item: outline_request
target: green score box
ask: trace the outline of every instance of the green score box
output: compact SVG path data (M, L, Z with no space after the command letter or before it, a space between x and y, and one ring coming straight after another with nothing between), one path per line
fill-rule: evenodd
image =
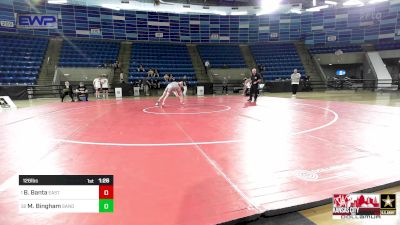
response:
M113 199L99 199L99 212L102 213L113 213L114 211L114 204Z

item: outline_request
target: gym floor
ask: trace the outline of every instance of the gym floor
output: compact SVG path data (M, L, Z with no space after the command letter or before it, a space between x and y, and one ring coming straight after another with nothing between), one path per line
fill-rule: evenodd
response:
M0 120L1 148L0 169L0 208L4 216L0 217L0 224L68 224L200 224L216 224L272 210L277 211L329 198L335 193L347 193L399 181L400 154L400 144L397 139L400 120L400 93L330 91L301 93L294 100L289 93L265 94L255 103L247 103L245 97L234 95L222 96L188 97L184 106L180 106L174 97L169 98L165 108L154 107L155 97L114 99L74 103L69 102L61 103L59 99L39 99L15 102L20 110L2 113ZM18 190L15 181L18 174L113 174L115 178L115 212L110 215L76 214L59 214L36 216L18 213ZM333 221L331 215L332 205L327 205L298 212L261 219L248 224L371 224L377 221ZM399 186L382 191L386 193L399 193ZM393 220L380 222L379 224L399 224L397 217Z

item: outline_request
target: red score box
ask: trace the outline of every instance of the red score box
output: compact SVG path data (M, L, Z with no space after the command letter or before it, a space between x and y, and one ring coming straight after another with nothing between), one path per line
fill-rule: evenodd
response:
M111 185L100 185L99 188L99 199L113 199L113 186Z

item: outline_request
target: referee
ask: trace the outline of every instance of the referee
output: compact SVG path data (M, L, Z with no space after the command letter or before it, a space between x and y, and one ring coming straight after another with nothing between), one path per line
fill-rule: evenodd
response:
M299 85L301 77L301 75L302 74L298 73L297 69L294 69L293 74L291 74L292 93L292 97L296 97L296 95Z
M258 73L257 72L256 68L254 68L251 70L252 74L250 80L251 80L250 95L249 99L248 100L250 103L252 100L254 94L254 102L256 102L259 92L258 88L258 84L261 83L261 75Z

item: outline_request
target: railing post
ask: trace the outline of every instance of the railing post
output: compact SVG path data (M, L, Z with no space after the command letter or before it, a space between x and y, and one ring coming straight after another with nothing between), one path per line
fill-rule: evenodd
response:
M27 87L28 99L33 99L33 88L29 86Z

